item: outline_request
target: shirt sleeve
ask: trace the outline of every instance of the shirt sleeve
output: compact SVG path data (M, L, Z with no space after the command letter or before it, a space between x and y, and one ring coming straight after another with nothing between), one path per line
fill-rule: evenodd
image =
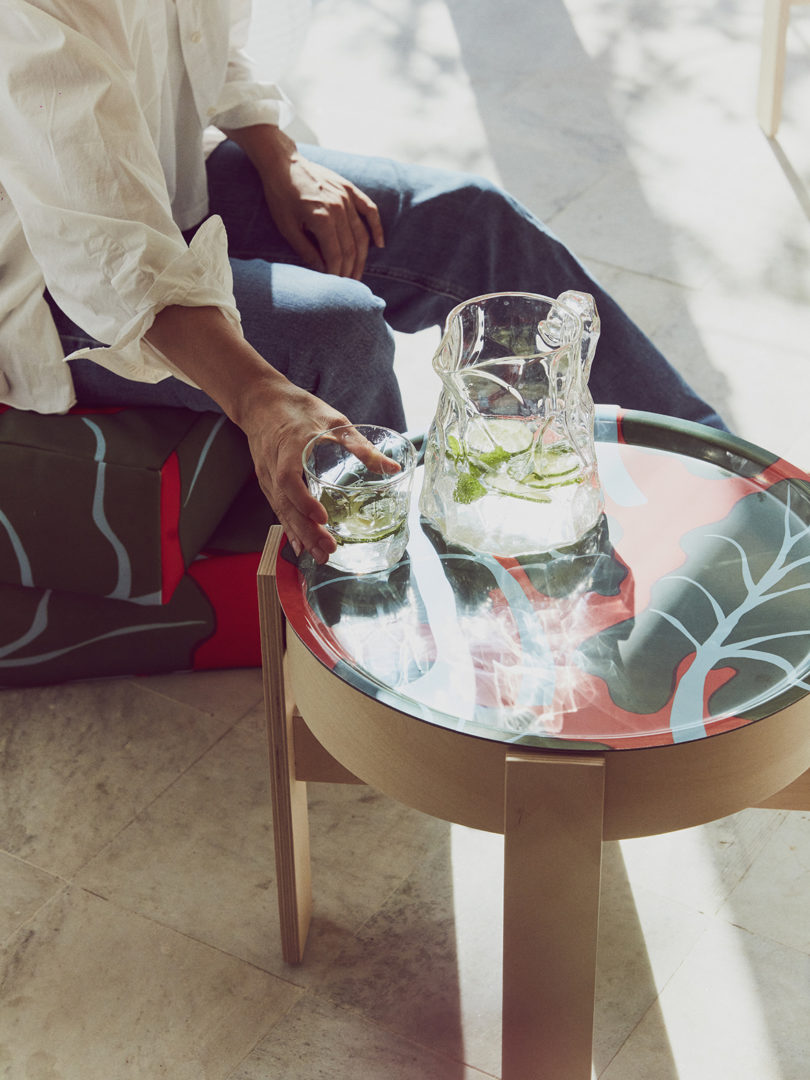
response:
M184 53L195 94L198 98L198 88L206 88L205 72L222 67L222 42L228 43L224 79L215 101L197 100L197 108L202 121L223 130L232 129L263 123L284 127L291 121L294 111L289 99L277 84L257 79L252 61L245 51L249 35L251 7L250 0L232 0L228 5L203 5L206 11L195 12L198 3L177 6L182 40L195 42L197 47ZM193 28L195 22L206 26L204 35Z
M238 326L239 318L233 296L224 227L219 219L210 219L189 247L173 220L164 175L151 137L124 67L85 34L24 0L4 0L0 14L0 186L15 208L30 249L57 304L88 333L109 347L92 357L127 378L154 382L176 372L143 338L158 311L172 303L217 306ZM104 30L111 38L115 34L114 15ZM126 35L121 28L121 52L126 48Z

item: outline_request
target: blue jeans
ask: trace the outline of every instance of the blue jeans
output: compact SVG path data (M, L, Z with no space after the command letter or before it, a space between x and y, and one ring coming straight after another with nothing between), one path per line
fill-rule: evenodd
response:
M569 251L534 216L504 192L479 177L304 146L301 152L351 180L377 203L385 232L385 249L371 248L362 282L307 270L272 223L255 169L234 142L224 142L207 161L211 213L222 215L228 235L235 294L246 337L263 357L295 383L321 397L356 422L376 422L403 430L405 423L399 389L393 369L394 346L391 330L411 332L442 324L451 307L471 297L492 291L524 291L553 296L572 288L593 294L603 326L589 383L595 401L688 418L721 428L725 426L712 407L699 398L639 329L589 275ZM80 404L179 404L199 411L220 409L207 395L171 377L153 386L120 378L86 359L70 362ZM73 351L89 339L59 311L56 320L66 349Z

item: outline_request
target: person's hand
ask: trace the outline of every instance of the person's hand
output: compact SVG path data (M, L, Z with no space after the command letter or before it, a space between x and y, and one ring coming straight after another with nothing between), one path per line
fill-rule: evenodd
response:
M365 267L370 240L377 246L383 246L383 234L377 207L369 197L349 181L330 170L301 156L296 151L289 161L285 172L278 172L265 182L265 195L269 211L279 230L300 257L312 268L339 276L360 279Z
M293 141L272 125L258 125L227 132L245 151L260 174L269 211L278 229L307 266L322 272L359 279L364 271L370 242L379 247L384 246L384 236L378 208L372 199L348 180L333 171L302 156Z
M310 492L303 477L302 453L309 440L320 432L350 424L346 417L319 399L290 383L285 383L281 390L275 385L270 401L262 402L262 394L252 395L250 411L241 418L240 425L247 435L259 482L297 556L305 549L320 563L325 563L337 545L326 528L327 513L324 507ZM341 442L373 470L383 473L398 471L398 465L380 453L364 438L350 427L341 434Z

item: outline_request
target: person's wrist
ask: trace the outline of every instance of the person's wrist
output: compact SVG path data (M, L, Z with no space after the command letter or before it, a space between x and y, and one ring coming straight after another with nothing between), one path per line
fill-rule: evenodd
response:
M265 417L278 403L281 398L289 391L290 385L288 380L269 365L264 364L263 368L239 380L234 386L231 400L226 411L230 419L246 432L255 426L257 416Z

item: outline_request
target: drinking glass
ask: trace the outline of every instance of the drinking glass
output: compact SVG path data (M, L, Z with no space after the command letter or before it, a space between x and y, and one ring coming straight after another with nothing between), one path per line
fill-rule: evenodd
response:
M328 561L330 566L356 575L383 571L395 565L404 553L409 538L408 516L417 455L413 444L401 434L387 427L368 424L357 424L332 428L320 433L307 444L302 457L305 475L311 493L321 502L328 514L327 528L338 546ZM393 464L383 471L360 458L375 450Z

